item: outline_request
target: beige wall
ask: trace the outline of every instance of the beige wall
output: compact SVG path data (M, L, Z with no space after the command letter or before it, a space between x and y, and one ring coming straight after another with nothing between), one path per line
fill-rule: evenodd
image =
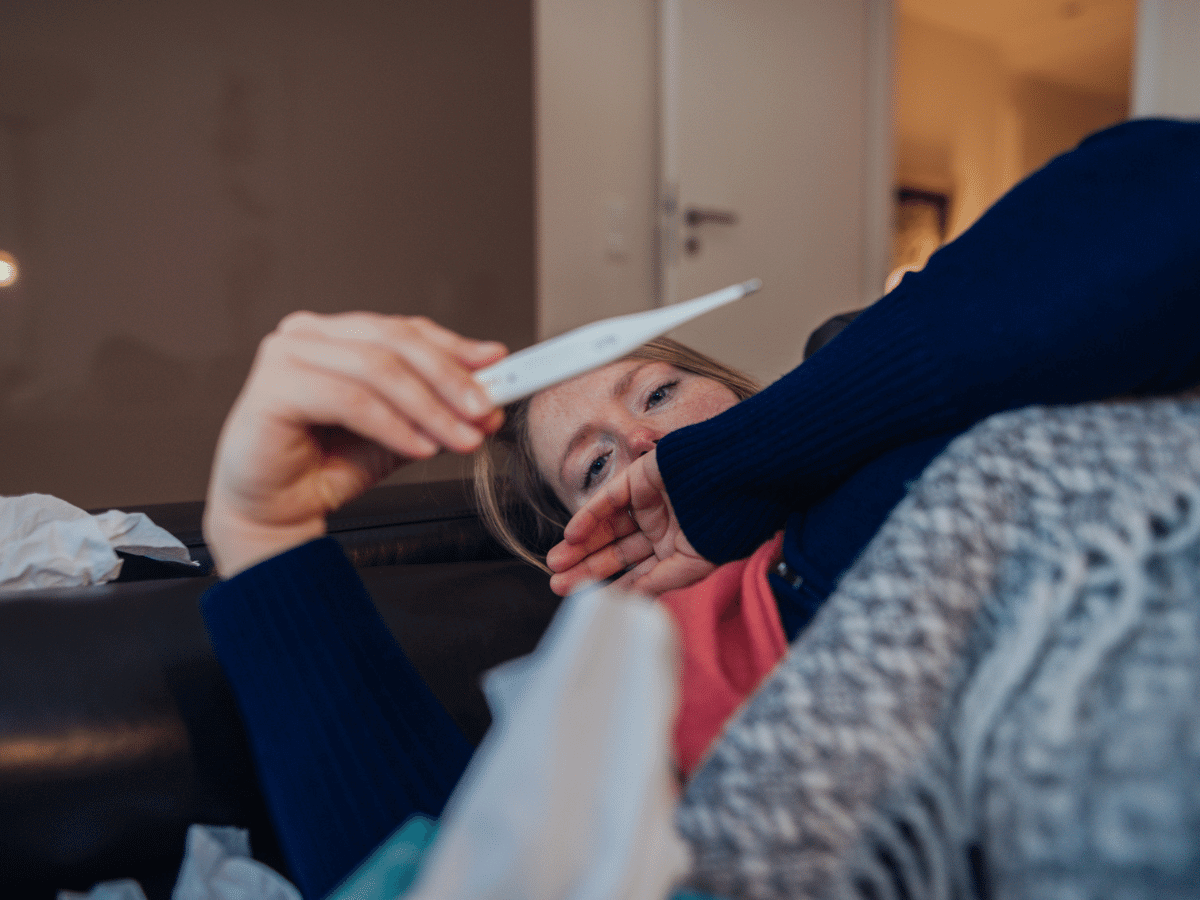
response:
M430 315L462 331L523 346L535 337L533 166L532 12L529 2L485 4L462 0L345 0L336 4L274 0L138 0L112 5L78 1L7 7L0 33L0 236L25 264L20 288L0 298L0 493L49 492L86 507L202 497L215 436L260 337L288 310L357 308Z
M538 284L540 336L551 336L602 317L650 308L655 302L656 276L654 255L656 222L657 0L535 0L535 24L538 176ZM620 241L621 250L610 246L610 238Z
M959 234L1020 178L1097 129L1126 118L1128 98L1091 95L1013 72L995 46L902 14L898 26L896 92L897 181L900 185L942 192L951 197L948 238Z
M1078 91L1059 85L1034 79L1015 79L1011 96L1019 129L1019 176L1039 168L1055 156L1074 146L1085 136L1126 118L1129 110L1128 99L1102 96Z
M1012 182L1016 149L1014 123L1006 106L1008 82L999 53L984 43L901 14L897 31L896 107L897 136L897 180L901 185L950 195L949 233L957 234Z

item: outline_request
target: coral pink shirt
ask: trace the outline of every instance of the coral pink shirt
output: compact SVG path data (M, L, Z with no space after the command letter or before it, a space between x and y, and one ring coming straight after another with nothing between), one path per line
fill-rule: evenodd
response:
M689 778L726 723L788 650L776 602L766 577L770 566L779 556L782 539L781 531L748 558L724 564L695 585L664 593L659 599L674 619L679 632L683 655L679 712L675 730L675 749L683 776Z

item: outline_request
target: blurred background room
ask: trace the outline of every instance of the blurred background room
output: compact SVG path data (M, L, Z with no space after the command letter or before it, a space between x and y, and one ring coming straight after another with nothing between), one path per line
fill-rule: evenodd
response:
M798 363L806 335L827 317L877 300L890 274L920 265L1021 177L1098 128L1146 113L1200 116L1200 0L405 0L237 0L0 0L0 494L49 493L86 508L201 499L218 430L263 335L291 309L424 314L470 336L501 339L514 349L600 317L650 308L758 275L762 294L680 330L677 336L770 379ZM441 458L404 474L409 480L454 476L460 462Z

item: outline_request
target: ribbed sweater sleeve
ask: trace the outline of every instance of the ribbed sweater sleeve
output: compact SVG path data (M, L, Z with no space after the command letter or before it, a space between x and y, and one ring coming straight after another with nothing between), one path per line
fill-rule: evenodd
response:
M1035 403L1081 402L1121 394L1177 390L1200 380L1200 128L1200 124L1143 119L1098 133L1017 185L964 234L934 254L922 272L912 273L813 357L767 389L716 418L667 435L658 443L657 458L673 507L689 540L706 558L719 563L746 556L783 524L786 516L828 493L865 462L907 442L964 428L995 412Z
M325 538L300 546L213 586L200 601L211 641L240 707L265 796L295 881L306 898L322 897L414 811L438 816L472 753L471 746L424 683L383 622L359 578L334 540Z

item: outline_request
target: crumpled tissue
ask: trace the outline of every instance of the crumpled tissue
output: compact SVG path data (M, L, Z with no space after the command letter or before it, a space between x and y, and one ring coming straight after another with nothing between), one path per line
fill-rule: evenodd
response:
M172 894L172 900L302 900L300 893L293 885L269 867L251 858L247 831L235 827L192 825L188 830L183 863ZM60 890L56 900L147 900L140 886L135 880L123 879L96 884L87 894Z
M194 565L186 547L170 533L156 525L143 513L125 513L114 509L95 516L59 498L43 494L29 494L15 497L0 497L0 591L41 588L85 586L113 580L119 575L123 562L115 550L159 560Z

